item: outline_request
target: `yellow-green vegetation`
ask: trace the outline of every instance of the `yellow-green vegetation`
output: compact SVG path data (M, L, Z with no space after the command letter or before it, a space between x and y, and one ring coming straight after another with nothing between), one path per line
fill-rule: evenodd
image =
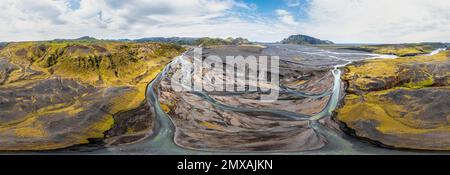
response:
M216 124L209 122L205 121L201 121L203 122L200 122L200 125L209 129L214 130L223 130L223 127L220 126Z
M88 143L89 138L104 138L104 132L110 129L114 123L113 114L123 111L132 110L142 104L145 99L146 85L155 78L162 68L176 56L184 52L184 48L175 44L122 42L91 40L76 41L23 42L10 43L0 50L0 58L6 58L10 64L16 65L17 69L9 73L6 80L0 86L4 90L18 89L18 93L30 90L24 94L31 96L23 98L5 96L17 101L14 108L22 107L25 103L32 105L33 109L16 109L20 111L30 111L22 116L21 112L9 120L10 116L1 116L8 113L0 113L0 141L5 143L0 146L0 150L37 150L61 148L79 144ZM28 94L42 81L55 79L75 81L81 87L77 87L72 83L63 84L61 92L73 93L73 95L60 94L53 94L49 99L44 95L39 101L33 96L41 94ZM55 133L50 132L48 128L52 120L65 121L68 126L71 119L75 122L80 122L76 117L93 114L86 111L92 111L98 116L83 119L81 123L75 123L75 131L64 131L68 134L61 140L50 139ZM29 138L30 142L18 143L12 138L22 139ZM47 93L52 93L53 87L49 85L48 89L40 89ZM7 144L3 137L9 139ZM9 119L3 122L1 118Z
M376 59L350 65L345 68L346 72L342 78L347 81L351 81L351 84L347 90L351 92L362 91L382 90L397 87L419 88L432 86L435 82L433 77L437 77L448 76L448 72L443 71L433 72L437 69L430 69L449 62L449 50L432 56L422 56L408 57L393 59ZM428 65L434 65L433 67L429 67Z
M160 105L162 109L165 113L168 113L172 110L170 108L174 106L170 104L160 103Z
M405 57L394 59L385 59L369 60L347 66L342 79L348 82L348 88L343 107L337 109L337 119L353 130L357 136L364 137L392 147L403 148L435 150L450 150L450 111L448 107L450 90L449 82L450 60L450 51L447 50L433 56L425 56Z
M375 53L380 54L387 54L396 55L401 57L408 56L413 56L422 54L426 54L430 53L433 49L433 46L430 44L390 44L386 45L369 45L350 48L351 49L366 51Z
M432 76L431 75L427 75L429 76L423 80L418 81L416 82L412 80L411 80L408 82L402 85L405 87L409 88L418 89L426 87L429 87L433 85L434 84L434 80Z
M150 43L131 43L100 41L96 42L90 41L83 42L75 41L69 42L65 41L53 42L35 42L13 43L8 44L4 49L0 51L0 56L6 57L14 64L20 65L23 69L29 67L36 70L45 72L47 77L52 75L72 79L93 85L105 87L112 86L130 86L141 85L140 90L152 79L156 76L159 71L175 56L184 51L184 48L172 44ZM23 71L19 70L13 73L21 75L11 75L10 81L14 81L19 77L23 76Z
M208 46L225 45L235 45L248 44L252 43L245 39L240 37L236 38L228 38L224 39L218 38L214 38L204 37L206 38L201 38L196 41L196 45Z
M91 84L118 85L124 85L136 82L136 78L142 75L144 76L153 70L159 69L168 57L172 57L179 53L184 49L179 46L169 44L151 43L142 43L102 42L77 42L37 42L11 43L0 52L0 56L6 57L14 64L20 65L25 67L30 66L38 70L46 70L46 73L54 73L59 76L67 78L73 78Z
M403 104L392 102L387 96L399 90L409 91L408 89L398 88L382 91L378 91L359 96L352 94L345 97L345 106L338 110L339 119L348 123L355 123L361 121L368 121L372 120L377 122L376 128L379 132L392 134L395 133L400 134L404 133L411 134L415 134L426 133L434 131L439 131L450 132L450 127L444 123L438 123L419 119L415 116L421 111L416 111L410 110ZM404 100L416 100L412 96L404 95ZM439 88L439 90L450 90L448 86L445 88ZM417 108L421 108L421 106L416 106ZM431 127L426 127L426 126L434 125Z

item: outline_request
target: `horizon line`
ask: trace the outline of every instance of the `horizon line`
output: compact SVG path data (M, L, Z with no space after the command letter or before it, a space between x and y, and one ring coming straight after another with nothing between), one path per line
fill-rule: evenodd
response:
M168 37L162 36L151 36L147 37L131 38L106 38L94 37L86 35L87 36L83 36L75 38L56 38L52 39L34 40L22 40L8 41L4 41L0 40L0 43L4 43L25 42L44 42L48 41L65 40L75 40L79 39L83 37L88 37L92 38L96 40L113 41L127 40L134 41L141 39L150 38L188 38L197 39L202 38L225 39L230 37L219 37L205 36L200 37L184 36L172 36ZM450 42L450 41L430 41L408 42L385 42L387 43L379 42L337 42L326 39L319 39L321 40L327 40L332 42L334 43L329 45L338 44L369 44L373 45L382 44L406 44L425 43L438 43L449 44ZM279 41L256 41L248 40L251 42L256 43L271 44L275 44L281 42ZM247 39L247 38L240 36L236 36L238 37L231 37L232 38L242 38ZM298 35L305 35L303 34L295 34ZM320 38L315 37L313 37L318 39ZM311 35L307 35L305 36L309 36ZM288 35L291 36L293 35Z

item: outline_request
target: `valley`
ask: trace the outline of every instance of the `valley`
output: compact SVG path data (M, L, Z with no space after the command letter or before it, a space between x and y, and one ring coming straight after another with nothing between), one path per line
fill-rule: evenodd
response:
M206 39L201 46L186 45L182 46L168 43L86 40L7 43L0 52L0 151L39 152L106 154L243 154L412 154L424 151L448 151L450 146L448 82L450 53L443 44L423 44L359 46L344 46L325 42L317 44L309 38L310 44L265 44L251 43L240 37L233 41ZM255 56L260 63L261 56L277 56L279 63L269 75L280 78L278 84L265 84L264 87L279 94L275 101L261 102L260 97L266 95L266 91L250 88L262 86L256 77L245 77L249 81L234 81L231 86L244 87L244 91L221 91L227 84L213 83L219 80L226 82L232 77L212 67L202 68L199 76L183 68L193 66L199 59L207 65L223 65L226 71L257 72L249 66L226 65L227 56ZM189 88L191 80L213 90L205 91L196 91ZM202 49L201 58L195 57L195 49ZM203 77L213 77L214 81L204 83ZM217 56L223 60L208 60L207 56Z

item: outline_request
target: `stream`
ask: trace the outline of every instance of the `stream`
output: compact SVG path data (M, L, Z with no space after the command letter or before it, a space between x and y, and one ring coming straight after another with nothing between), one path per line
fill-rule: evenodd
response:
M174 137L177 131L170 117L163 110L159 102L159 87L161 82L173 68L177 64L182 64L186 62L184 59L186 53L176 58L164 68L164 70L148 85L147 92L148 101L154 108L156 114L155 119L154 135L138 143L107 148L91 152L88 154L154 154L158 155L165 154L178 154L182 155L203 154L290 154L298 155L307 154L414 154L419 152L400 150L395 150L378 147L372 144L347 135L338 133L322 124L319 120L329 117L338 105L341 95L341 72L340 68L355 61L377 58L384 58L388 59L397 57L390 55L382 55L353 51L329 51L311 47L273 44L275 45L268 45L264 52L269 53L282 53L281 57L288 57L291 55L300 55L306 58L315 57L319 60L327 60L326 62L302 60L297 60L293 59L287 61L294 62L299 62L319 67L324 66L329 68L334 78L333 84L331 92L325 92L321 94L314 94L317 96L331 96L325 108L320 112L312 116L276 109L259 109L239 107L224 104L217 101L204 92L191 92L196 95L207 101L214 106L223 110L227 110L237 112L256 112L269 113L277 116L284 117L289 120L301 120L308 121L311 128L322 136L326 138L327 142L326 146L318 150L304 151L250 152L246 151L229 151L204 149L200 150L187 149L180 146L174 141ZM302 95L307 95L302 92L290 92ZM435 55L438 51L432 53Z

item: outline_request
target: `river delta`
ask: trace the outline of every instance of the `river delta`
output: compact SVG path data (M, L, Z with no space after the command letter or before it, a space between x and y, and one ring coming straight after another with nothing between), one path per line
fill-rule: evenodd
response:
M110 43L70 43L65 45L26 43L8 45L1 50L0 67L0 143L0 150L21 153L102 154L328 154L418 154L433 151L446 151L450 150L449 109L449 50L437 47L428 53L412 55L358 49L346 46L311 46L287 44L260 44L205 46L200 58L194 56L194 47L183 48L173 45L152 43L140 44L114 42ZM238 92L220 91L193 91L188 84L174 84L173 78L188 78L200 84L203 78L185 70L183 66L192 66L196 59L203 59L211 55L216 55L223 59L227 56L279 56L278 70L270 74L279 78L278 86L266 85L268 89L278 92L279 97L273 102L261 102L259 97L266 94L262 90ZM232 78L210 67L201 70L201 74L224 80ZM236 81L233 85L240 86L245 82L249 86L260 86L250 77L248 82ZM205 85L213 89L223 86L212 83ZM246 72L251 68L236 66ZM174 86L185 90L176 92Z

